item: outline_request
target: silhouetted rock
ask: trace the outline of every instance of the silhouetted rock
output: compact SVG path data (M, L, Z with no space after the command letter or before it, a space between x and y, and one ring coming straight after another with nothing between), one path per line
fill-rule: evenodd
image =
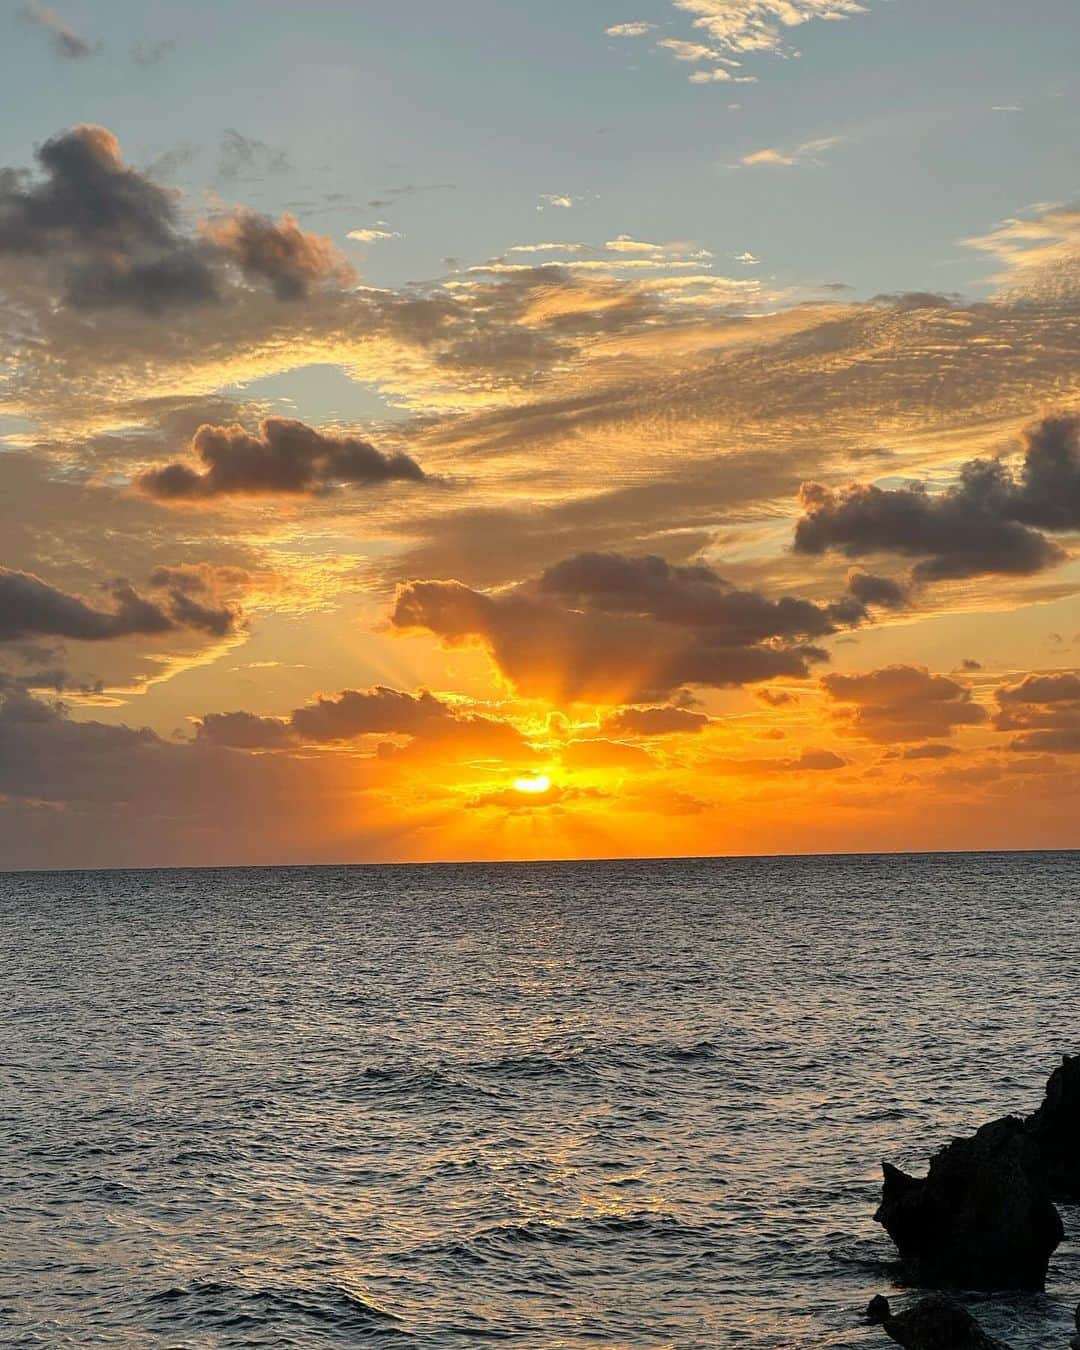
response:
M908 1350L1009 1350L1003 1343L988 1336L973 1317L960 1305L953 1300L940 1296L928 1297L904 1312L892 1317L888 1300L879 1295L872 1300L866 1314L870 1321L881 1326L892 1340Z
M875 1295L870 1301L866 1314L867 1321L873 1324L882 1324L891 1317L891 1308L888 1299L882 1295Z
M1080 1203L1080 1057L1066 1057L1049 1078L1043 1104L1026 1122L1038 1145L1046 1168L1051 1198L1062 1203Z
M927 1178L916 1179L885 1162L882 1201L874 1217L886 1228L919 1284L933 1288L1008 1289L1042 1290L1049 1258L1063 1237L1062 1222L1050 1198L1045 1169L1036 1139L1022 1119L1006 1117L983 1126L973 1137L956 1140L933 1156Z

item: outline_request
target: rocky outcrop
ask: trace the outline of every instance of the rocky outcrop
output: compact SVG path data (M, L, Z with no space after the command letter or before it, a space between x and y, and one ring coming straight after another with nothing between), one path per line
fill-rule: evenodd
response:
M987 1335L972 1316L959 1304L948 1298L936 1296L925 1299L903 1313L893 1316L887 1299L879 1295L872 1300L866 1315L870 1322L881 1326L893 1341L908 1350L1010 1350L1003 1343Z
M1061 1221L1051 1199L1046 1168L1035 1131L1019 1117L1005 1117L982 1127L973 1137L956 1140L933 1156L927 1178L914 1178L887 1163L883 1165L884 1181L881 1205L875 1215L896 1244L914 1280L925 1287L994 1290L1044 1288L1048 1260L1064 1235Z
M1051 1198L1061 1203L1080 1203L1080 1057L1065 1057L1048 1081L1044 1102L1026 1123L1043 1159Z

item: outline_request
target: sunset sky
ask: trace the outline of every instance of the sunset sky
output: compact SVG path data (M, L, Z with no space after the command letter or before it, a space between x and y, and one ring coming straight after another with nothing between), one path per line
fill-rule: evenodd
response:
M0 9L0 511L0 865L21 868L1080 846L1080 180L1076 0L318 0L69 0Z

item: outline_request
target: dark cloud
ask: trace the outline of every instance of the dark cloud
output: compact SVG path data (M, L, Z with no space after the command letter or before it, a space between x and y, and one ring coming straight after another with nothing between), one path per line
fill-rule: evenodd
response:
M398 630L427 630L449 645L485 646L500 671L524 694L548 698L557 703L584 702L618 704L664 698L685 685L730 687L781 677L806 677L812 664L827 658L810 640L835 632L843 621L829 608L789 596L773 601L757 592L735 589L702 563L678 566L654 556L632 558L614 554L580 554L550 568L535 582L502 594L488 594L452 581L412 581L399 589L391 621Z
M136 482L144 493L163 500L200 500L233 495L312 494L336 484L371 485L395 480L421 482L427 478L418 464L404 452L382 453L369 443L352 436L318 431L302 422L280 417L265 418L257 435L238 425L201 425L195 432L191 446L200 468L179 461L142 473Z
M710 723L710 717L685 708L668 705L645 707L622 707L603 720L603 729L612 733L643 737L663 736L672 734L699 733Z
M281 719L261 716L244 711L206 714L197 722L197 738L216 745L243 750L285 749L296 744L296 739L289 724Z
M98 641L133 636L156 636L185 626L220 635L231 630L237 616L230 610L216 610L197 604L180 591L172 590L165 605L145 598L122 580L109 587L114 608L97 609L82 599L53 587L29 573L0 568L0 641L5 642L33 636L51 636L84 641Z
M229 267L234 267L250 282L266 282L282 300L303 297L318 283L351 281L352 270L327 239L304 232L289 215L276 222L242 208L204 223L197 237L183 231L177 195L123 162L117 137L101 126L79 125L50 139L36 152L44 176L37 181L14 169L0 170L0 256L26 257L52 263L66 304L79 310L127 306L153 312L220 299L229 289Z
M538 580L538 592L591 610L647 617L669 624L723 632L729 642L744 645L775 638L821 637L836 631L835 614L811 602L786 596L772 601L758 592L736 589L703 564L673 565L658 556L629 557L612 553L582 553L549 567Z
M64 280L65 302L81 308L127 304L155 311L176 302L197 302L213 298L218 288L208 259L179 231L176 196L139 172L124 165L116 137L102 126L80 125L47 141L36 153L45 177L36 183L15 170L0 170L0 253L56 259Z
M795 550L809 555L834 550L853 558L886 551L920 559L911 573L917 582L961 578L985 574L1031 575L1065 559L1064 549L1040 531L1080 530L1080 417L1047 418L1025 431L1023 460L1017 473L1000 461L974 460L963 466L957 486L933 495L921 483L893 490L857 483L836 491L817 483L804 484L801 497L805 512L795 528Z
M232 214L206 222L203 228L203 237L219 255L235 264L249 281L267 281L279 299L291 300L305 297L314 286L326 282L346 284L355 279L354 271L329 239L303 231L292 216L285 212L278 222L245 208L237 208Z
M930 673L925 667L897 664L861 674L829 674L822 678L822 688L837 707L837 719L849 733L883 744L920 741L949 737L957 727L979 725L987 720L986 710L973 699L969 690L947 676Z
M892 579L871 574L855 569L848 575L848 589L850 593L859 604L865 607L873 606L890 609L902 608L908 601L908 594L904 587Z
M755 695L760 701L770 707L776 708L797 703L799 700L797 695L784 689L776 689L767 688L756 691Z
M170 743L148 729L73 718L62 703L11 692L0 698L0 846L6 867L189 865L193 862L309 861L312 854L311 821L336 821L346 837L338 845L337 861L356 857L356 847L379 850L373 826L352 797L365 786L365 766L343 756L248 755L201 740Z
M434 723L442 723L454 717L449 707L427 691L415 695L381 686L364 691L348 690L332 697L321 697L312 704L293 712L291 722L294 729L303 739L319 742L346 740L365 734L399 734L415 735L427 730Z
M29 254L94 245L126 255L136 249L171 248L175 243L176 206L174 196L123 163L118 140L104 127L83 124L49 139L35 153L46 177L35 185L26 174L8 168L0 172L0 251Z
M906 748L902 753L902 758L906 760L936 760L950 757L958 753L955 747L947 744L937 743L929 743Z
M287 719L259 716L243 711L205 715L197 724L197 738L216 744L244 750L282 749L301 744L333 745L366 736L403 736L411 738L410 748L438 757L458 757L528 759L532 751L518 730L500 719L459 711L425 690L416 695L382 686L365 690L345 690L333 696L321 696L312 703L294 710ZM385 757L395 754L399 748L389 744L380 750Z
M847 766L847 761L832 751L822 749L804 748L796 758L720 758L709 761L707 767L720 773L752 776L806 772L830 772Z
M1029 674L1017 682L1000 687L996 692L998 708L994 723L998 730L1020 732L1010 743L1010 750L1029 752L1064 753L1080 753L1080 673L1073 671L1060 671L1043 674Z
M55 54L64 60L75 61L94 55L100 48L100 43L92 43L77 32L49 6L38 4L35 0L17 10L17 16L22 20L39 28L48 35L50 45Z

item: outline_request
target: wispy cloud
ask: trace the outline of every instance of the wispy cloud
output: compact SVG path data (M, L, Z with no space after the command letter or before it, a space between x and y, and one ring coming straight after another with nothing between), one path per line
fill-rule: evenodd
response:
M789 167L805 163L819 165L823 162L819 157L844 139L840 136L831 136L808 141L787 151L773 147L766 147L743 156L738 165L745 167L767 166L780 167Z
M545 243L513 245L506 252L513 254L564 253L577 253L585 250L588 246L582 243L564 242L543 242Z
M783 48L786 30L815 19L840 20L865 12L867 6L857 0L674 0L675 8L694 16L694 27L706 32L710 39L727 50L741 52L775 51Z
M570 209L577 203L584 199L579 195L563 194L553 194L545 193L540 196L536 209L541 212L549 208Z
M100 44L91 42L77 32L49 6L39 4L34 0L17 11L18 17L42 30L47 34L54 53L63 59L73 61L83 59L93 55L99 50Z
M400 239L405 237L403 233L380 227L366 227L348 231L347 238L360 243L371 243L393 239Z
M859 0L673 0L675 10L693 16L691 28L705 40L677 37L663 37L656 45L674 56L676 60L700 66L688 77L692 83L701 84L756 81L753 74L731 74L742 65L740 58L768 53L799 55L788 43L788 31L814 20L844 20L865 12L868 6ZM636 20L613 25L605 30L609 36L644 37L656 28L655 24Z
M655 24L641 20L614 24L605 30L606 35L616 37L638 37L645 36L656 28Z

